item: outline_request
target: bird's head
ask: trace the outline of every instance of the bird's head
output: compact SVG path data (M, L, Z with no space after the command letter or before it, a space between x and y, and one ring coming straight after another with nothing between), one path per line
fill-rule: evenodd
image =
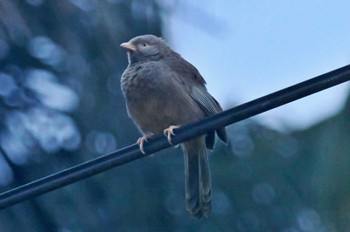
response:
M120 44L121 47L127 50L129 63L133 63L145 61L155 61L165 56L171 52L171 50L162 38L157 37L153 35L141 35L143 36L138 36L134 38L127 42Z

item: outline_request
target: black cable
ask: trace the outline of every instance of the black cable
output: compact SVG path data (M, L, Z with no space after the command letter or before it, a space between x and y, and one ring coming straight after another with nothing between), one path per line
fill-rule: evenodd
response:
M221 113L184 126L175 130L176 134L172 141L174 145L188 140L203 134L210 130L228 125L248 118L277 107L299 99L312 94L350 80L350 64L343 67L300 83L273 93L225 111ZM2 209L39 195L62 187L72 183L134 160L144 157L145 155L140 152L138 145L135 144L105 155L67 169L0 194L0 209ZM153 153L171 146L163 135L159 135L145 143L144 150L149 154Z

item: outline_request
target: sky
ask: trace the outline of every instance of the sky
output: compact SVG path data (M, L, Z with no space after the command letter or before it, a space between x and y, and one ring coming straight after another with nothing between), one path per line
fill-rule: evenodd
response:
M170 43L171 47L194 65L195 65L207 82L207 87L210 92L221 104L226 109L246 102L346 65L350 63L350 51L349 47L350 35L350 1L344 0L312 0L308 1L300 0L272 0L250 1L241 0L229 1L217 1L203 0L201 1L174 1L166 6L170 9L164 21L165 38ZM270 127L284 131L307 128L339 112L343 106L349 91L349 83L337 86L254 117Z

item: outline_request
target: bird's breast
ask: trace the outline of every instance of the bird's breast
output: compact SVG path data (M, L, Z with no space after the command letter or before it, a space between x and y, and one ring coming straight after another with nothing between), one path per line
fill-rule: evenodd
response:
M150 132L156 134L160 132L171 125L179 125L201 118L203 114L199 107L193 100L184 90L180 84L173 79L169 74L171 70L156 63L150 63L152 64L139 65L127 68L122 77L122 87L125 97L129 115L144 133Z
M160 93L162 89L162 82L160 81L159 74L157 77L157 73L152 72L152 65L148 64L139 64L128 68L124 73L121 80L121 84L123 92L127 101L142 101L144 102L147 98L154 97Z
M168 96L167 89L159 74L152 70L152 65L137 65L137 66L129 68L123 74L121 82L123 92L125 96L126 103L128 110L130 116L143 132L158 133L167 127L170 122L171 124L172 112L169 108L170 100Z

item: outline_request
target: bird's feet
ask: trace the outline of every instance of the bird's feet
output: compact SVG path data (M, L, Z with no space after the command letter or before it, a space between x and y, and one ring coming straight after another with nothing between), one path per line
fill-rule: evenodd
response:
M171 126L163 131L164 134L167 138L168 142L172 145L173 145L171 140L173 139L171 137L176 134L174 132L173 130L179 128L180 126L175 125L171 125Z
M144 145L145 141L146 143L148 142L148 138L152 137L149 135L145 135L139 138L138 139L136 143L140 146L139 147L140 151L144 154L146 154L146 152L144 150Z

